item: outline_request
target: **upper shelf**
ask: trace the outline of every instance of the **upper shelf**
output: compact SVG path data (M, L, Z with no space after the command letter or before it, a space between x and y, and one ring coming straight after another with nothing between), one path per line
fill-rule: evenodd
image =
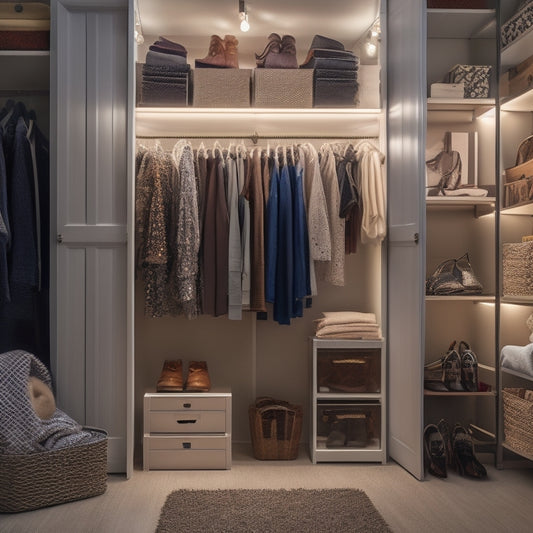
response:
M231 137L237 138L258 136L264 138L299 138L312 137L316 138L371 137L379 137L384 116L380 109L339 108L326 109L322 108L296 109L252 108L136 108L136 137L199 137L209 131L209 137Z
M427 38L454 38L458 39L481 38L494 38L496 34L495 9L427 9Z
M533 112L533 88L523 93L518 96L512 97L503 101L501 105L501 111L518 111L520 112L525 111Z
M44 91L49 89L50 79L49 68L50 70L50 55L49 51L18 51L2 50L0 53L0 63L2 71L5 75L0 76L0 90L5 91Z
M507 45L501 52L501 71L505 73L508 69L517 65L532 55L533 43L533 28L531 28L516 39Z
M469 123L481 116L494 109L496 102L494 98L476 98L472 99L460 98L427 98L427 120L429 123L450 122L458 122Z

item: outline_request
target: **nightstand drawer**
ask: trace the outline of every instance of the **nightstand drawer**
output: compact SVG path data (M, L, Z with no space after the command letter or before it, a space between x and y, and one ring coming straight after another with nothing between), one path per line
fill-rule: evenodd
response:
M223 412L226 408L226 398L222 397L199 397L179 395L174 394L173 396L166 396L152 397L148 398L148 409L151 411L177 411L181 410L202 411L218 410Z
M226 433L226 412L222 410L220 411L150 411L148 418L148 426L144 428L146 433Z
M188 435L183 437L167 436L145 436L143 443L144 462L145 468L150 470L163 469L229 469L231 462L230 439L229 435L219 436L192 436Z

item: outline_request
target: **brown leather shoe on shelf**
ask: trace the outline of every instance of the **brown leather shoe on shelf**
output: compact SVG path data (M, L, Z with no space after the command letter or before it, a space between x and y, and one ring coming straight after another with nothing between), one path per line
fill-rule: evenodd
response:
M189 369L188 376L186 381L185 390L192 392L207 392L211 389L211 384L208 372L206 361L191 361L189 364Z
M183 391L183 376L182 363L181 358L177 360L166 360L164 363L163 368L156 387L157 392L178 392Z

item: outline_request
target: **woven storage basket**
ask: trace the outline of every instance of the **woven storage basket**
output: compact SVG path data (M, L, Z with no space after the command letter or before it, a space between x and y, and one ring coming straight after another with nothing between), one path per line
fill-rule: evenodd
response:
M12 513L31 510L96 496L105 492L107 477L107 437L106 432L90 428L95 438L93 442L40 453L18 455L0 454L0 512Z
M272 404L260 407L253 405L249 407L249 416L252 444L255 458L261 460L293 460L297 458L302 426L303 411L301 406L284 403L284 405Z
M504 296L527 296L533 294L533 240L519 243L503 243L503 292Z
M504 423L505 443L518 452L529 456L533 456L533 402L524 398L525 389L515 388L503 388L503 395Z
M271 108L311 108L313 105L313 69L269 69L261 68L254 71L254 103L255 107Z
M250 107L251 91L251 69L237 69L201 68L193 70L193 106L198 107L226 107L231 108Z

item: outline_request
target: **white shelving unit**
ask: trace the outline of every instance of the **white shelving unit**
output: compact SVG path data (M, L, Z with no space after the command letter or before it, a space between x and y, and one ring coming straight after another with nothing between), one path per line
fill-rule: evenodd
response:
M425 363L433 362L443 355L453 340L468 342L478 357L478 379L491 389L483 392L439 392L424 390L424 424L437 423L441 417L452 423L473 424L492 434L496 434L496 359L495 346L496 324L496 226L494 214L497 208L496 175L495 84L491 83L488 98L427 98L427 149L433 148L444 136L444 132L477 132L477 187L489 189L486 197L440 197L429 196L425 198L426 216L426 277L430 276L439 263L468 253L475 273L483 286L483 293L479 295L425 296ZM443 80L447 72L456 64L493 65L492 76L495 76L496 52L496 11L492 9L427 9L427 71L428 97L430 85ZM427 153L427 159L437 154Z
M384 340L351 340L310 338L310 345L312 361L311 390L310 456L313 463L322 462L386 462L387 455L386 446L386 361Z

